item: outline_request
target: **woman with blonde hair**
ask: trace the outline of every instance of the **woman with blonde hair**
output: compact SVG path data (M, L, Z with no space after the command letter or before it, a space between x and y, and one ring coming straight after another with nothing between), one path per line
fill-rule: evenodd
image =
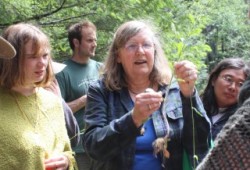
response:
M195 154L199 162L208 150L208 145L209 123L194 85L197 78L197 70L193 63L186 61L177 62L174 66L175 75L181 80L177 83L170 83L172 74L170 70L162 48L157 36L149 24L143 21L136 20L127 22L121 25L116 32L112 42L104 68L103 78L91 85L88 92L85 114L86 130L83 137L83 145L87 153L92 159L91 169L100 170L151 170L174 169L182 169L182 157L185 150L189 159L192 163ZM194 106L201 114L193 114L196 128L192 129L192 109ZM198 138L196 134L200 134Z
M19 23L8 27L3 34L4 38L9 41L16 51L16 56L10 60L0 59L0 122L0 135L1 133L0 143L1 152L0 159L0 169L14 170L18 169L33 170L56 169L61 170L74 169L74 158L71 149L69 140L66 129L61 99L52 93L43 88L53 79L53 73L51 63L50 45L48 37L37 27L31 24L23 23Z

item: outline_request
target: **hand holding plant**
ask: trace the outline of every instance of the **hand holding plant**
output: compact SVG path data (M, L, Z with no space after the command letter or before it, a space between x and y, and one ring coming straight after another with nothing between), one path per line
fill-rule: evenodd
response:
M195 88L195 84L197 77L197 72L198 72L195 65L191 62L186 60L182 61L181 61L174 64L174 68L175 74L177 78L180 88L180 89L182 93L185 97L190 97L193 93Z

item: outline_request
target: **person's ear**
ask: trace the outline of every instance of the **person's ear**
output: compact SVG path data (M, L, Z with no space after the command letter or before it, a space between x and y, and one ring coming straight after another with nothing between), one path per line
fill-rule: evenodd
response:
M213 77L211 83L212 86L214 86L215 82L217 79L216 77Z
M117 54L117 63L121 63L121 60L119 52Z
M78 39L74 38L73 41L74 47L77 47L77 49L80 45L80 43Z
M120 60L119 54L117 58L117 63L121 63L121 58Z

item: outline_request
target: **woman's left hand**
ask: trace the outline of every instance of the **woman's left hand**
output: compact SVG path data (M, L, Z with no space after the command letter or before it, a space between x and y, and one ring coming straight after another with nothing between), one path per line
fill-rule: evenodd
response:
M50 157L52 158L47 159L46 158L44 163L45 165L45 169L48 170L46 169L61 170L67 170L69 166L69 161L68 157L62 154L63 155L58 155Z
M195 83L197 79L197 72L198 72L195 65L191 62L186 60L182 61L181 61L174 64L175 73L180 87L180 89L182 93L185 97L189 97L193 94L195 86Z

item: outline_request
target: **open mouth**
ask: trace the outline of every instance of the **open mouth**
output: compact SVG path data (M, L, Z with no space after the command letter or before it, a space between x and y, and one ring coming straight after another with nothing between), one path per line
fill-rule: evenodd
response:
M141 60L139 61L135 61L134 64L138 65L145 64L148 62L145 60Z
M36 71L35 74L39 76L43 75L44 71L43 70L41 71Z

